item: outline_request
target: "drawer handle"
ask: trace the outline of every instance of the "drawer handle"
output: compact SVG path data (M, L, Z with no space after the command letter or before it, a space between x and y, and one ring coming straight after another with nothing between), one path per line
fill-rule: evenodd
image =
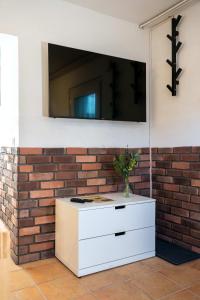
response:
M125 232L119 232L114 234L116 235L114 236L119 236L124 235L127 233Z
M115 206L115 209L123 209L127 206L124 205L120 205L122 206Z

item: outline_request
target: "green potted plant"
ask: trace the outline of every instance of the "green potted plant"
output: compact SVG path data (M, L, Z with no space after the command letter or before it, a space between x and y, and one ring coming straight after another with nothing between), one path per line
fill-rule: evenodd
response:
M137 164L139 159L139 155L140 154L131 152L129 154L128 148L127 148L124 154L117 155L114 160L113 163L114 168L118 174L122 176L124 180L125 184L125 188L124 193L125 197L129 197L129 190L130 192L129 185L129 176L131 171L133 171Z

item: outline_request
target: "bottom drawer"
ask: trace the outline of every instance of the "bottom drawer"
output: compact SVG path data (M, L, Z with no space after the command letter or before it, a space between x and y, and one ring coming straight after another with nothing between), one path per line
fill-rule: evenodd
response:
M142 229L131 231L126 232L120 235L115 234L94 238L79 241L79 269L81 269L109 262L136 255L155 250L155 227L150 227Z

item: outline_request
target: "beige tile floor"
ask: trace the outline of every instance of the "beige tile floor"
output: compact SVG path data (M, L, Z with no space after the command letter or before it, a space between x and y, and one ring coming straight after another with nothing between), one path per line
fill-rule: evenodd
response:
M180 266L174 266L158 258L153 258L138 262L125 266L83 277L79 279L75 276L55 258L31 263L25 265L17 266L13 263L9 256L9 235L7 229L0 224L0 300L96 300L196 300L200 300L200 260Z

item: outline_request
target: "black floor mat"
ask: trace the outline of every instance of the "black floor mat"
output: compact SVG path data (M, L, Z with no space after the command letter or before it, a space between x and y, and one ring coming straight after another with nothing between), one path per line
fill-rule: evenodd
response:
M156 242L156 256L157 256L175 265L179 265L196 259L200 258L200 254L198 254L188 250L176 245L160 239L157 239Z

